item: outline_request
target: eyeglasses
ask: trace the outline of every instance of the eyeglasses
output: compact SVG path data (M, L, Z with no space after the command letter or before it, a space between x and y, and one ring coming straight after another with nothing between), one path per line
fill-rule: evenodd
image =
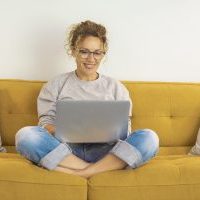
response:
M88 58L92 53L93 55L93 57L97 60L101 59L105 54L105 52L100 50L97 50L93 52L88 50L89 49L78 49L78 54L79 54L81 58L85 59Z

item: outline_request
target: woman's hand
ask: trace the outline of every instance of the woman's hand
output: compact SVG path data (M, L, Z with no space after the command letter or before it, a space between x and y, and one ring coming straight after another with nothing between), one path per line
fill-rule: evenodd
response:
M48 124L43 127L51 134L54 134L55 132L55 126L51 124Z

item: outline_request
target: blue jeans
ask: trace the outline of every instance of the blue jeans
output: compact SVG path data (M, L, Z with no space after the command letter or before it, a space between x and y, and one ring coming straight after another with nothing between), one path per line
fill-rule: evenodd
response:
M95 162L103 158L106 154L111 153L118 157L128 164L130 167L135 168L145 163L153 157L155 156L158 151L159 147L159 140L157 134L153 131L149 129L138 130L131 133L124 141L120 140L114 143L74 143L76 144L68 143L62 143L58 140L52 135L47 132L47 130L39 126L29 126L21 129L17 132L16 137L16 150L23 156L34 163L47 169L51 170L55 169L60 162L67 156L70 154L73 154L84 160L88 162Z

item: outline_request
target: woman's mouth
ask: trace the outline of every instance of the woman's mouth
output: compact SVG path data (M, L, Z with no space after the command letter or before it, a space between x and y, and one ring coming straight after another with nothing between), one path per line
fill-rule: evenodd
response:
M85 63L84 62L84 67L88 69L93 69L95 66L95 64Z

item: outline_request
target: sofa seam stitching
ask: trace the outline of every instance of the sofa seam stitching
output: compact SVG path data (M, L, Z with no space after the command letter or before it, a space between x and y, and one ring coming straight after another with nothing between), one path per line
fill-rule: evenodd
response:
M38 183L28 182L24 182L20 181L22 182L18 181L4 180L0 180L0 182L5 182L3 181L9 182L23 184L23 183L28 184L44 185L51 185L60 186L58 185L63 186L78 187L83 187L87 186L87 184L83 185L72 185L58 184L50 184Z

